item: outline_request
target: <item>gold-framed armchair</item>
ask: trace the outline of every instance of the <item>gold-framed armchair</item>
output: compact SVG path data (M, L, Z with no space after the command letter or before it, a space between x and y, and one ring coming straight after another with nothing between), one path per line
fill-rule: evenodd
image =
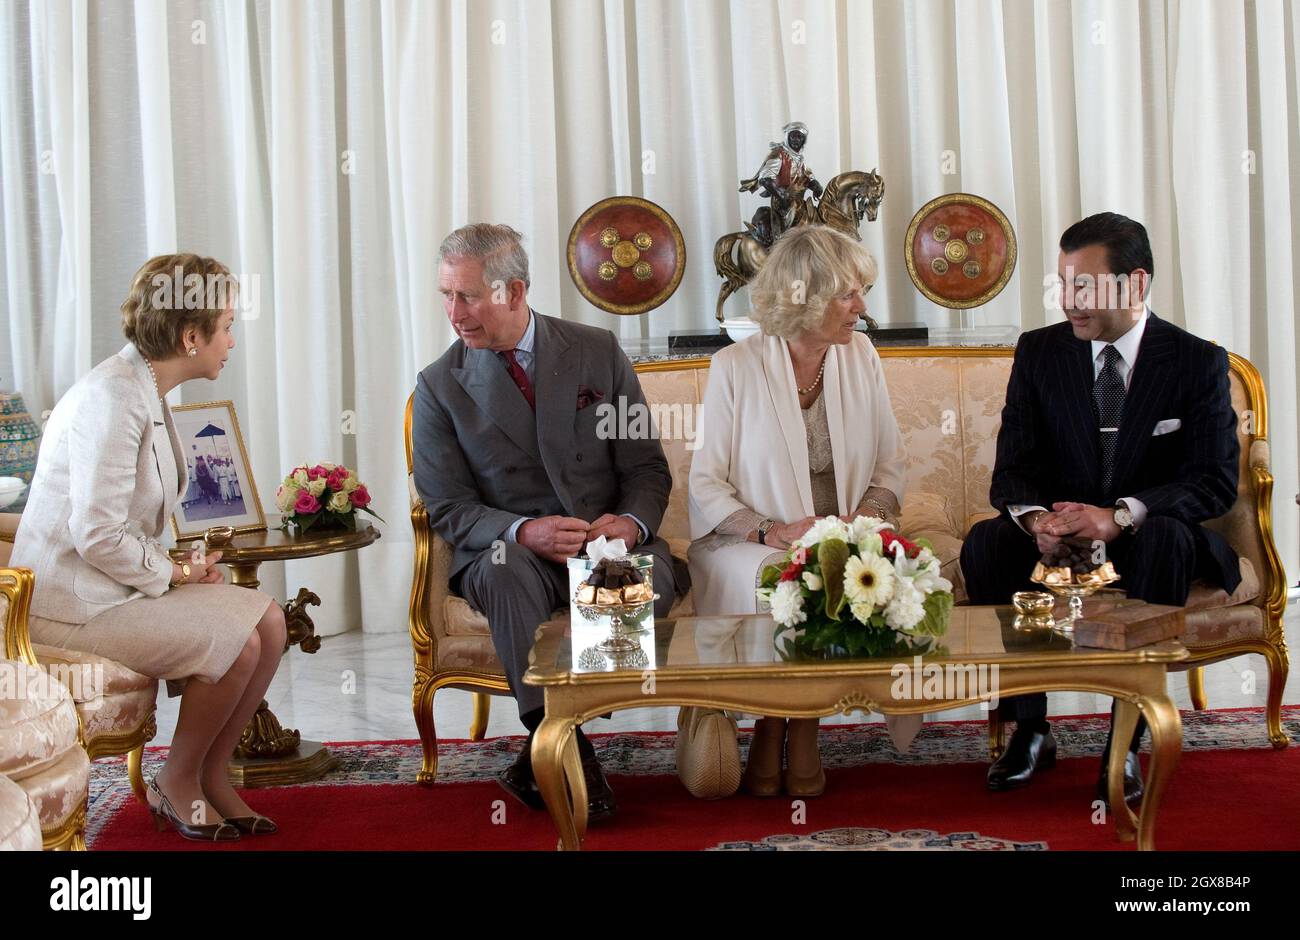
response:
M442 688L460 689L474 693L474 711L470 731L471 740L483 740L487 727L491 695L510 695L509 685L482 616L472 610L464 600L449 593L445 587L449 577L451 549L429 526L425 507L413 483L412 419L413 395L405 407L404 437L411 519L414 542L414 564L409 613L409 626L414 658L412 705L424 757L416 782L426 786L434 783L438 767L437 739L433 708L435 694Z
M35 578L28 568L0 568L0 602L3 606L4 645L0 668L10 672L12 681L3 684L14 694L0 696L0 772L25 792L38 817L44 850L85 850L90 761L80 739L80 724L71 692L40 666L28 635L28 616Z
M79 671L98 675L95 689L86 684L72 689L78 719L80 741L90 761L101 757L126 755L129 784L138 802L146 804L143 774L143 749L157 733L156 714L158 680L136 672L106 657L31 643L35 663L67 675ZM13 513L0 513L0 565L8 564L13 542L21 516Z

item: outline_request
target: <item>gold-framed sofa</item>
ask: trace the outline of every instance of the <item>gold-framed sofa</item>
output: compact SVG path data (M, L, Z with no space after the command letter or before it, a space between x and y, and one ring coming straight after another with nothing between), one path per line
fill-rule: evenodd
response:
M136 799L143 805L146 801L142 769L143 748L156 734L156 703L159 685L157 679L136 672L108 658L39 644L31 644L36 661L45 668L55 667L66 674L78 670L99 674L101 689L88 684L73 689L81 744L90 760L102 757L126 755L129 781ZM8 564L15 535L21 516L13 513L0 513L0 566Z
M27 621L34 581L31 570L0 567L0 612L4 627L4 644L0 654L0 744L0 777L24 792L39 829L40 841L35 847L16 833L13 847L55 850L83 850L88 801L90 760L80 742L77 713L71 691L59 681L53 681L38 663L28 635ZM17 809L12 787L6 787L6 802Z
M988 498L1000 418L1014 347L896 347L880 349L895 414L910 454L901 530L931 539L961 602L965 597L958 562L962 538L975 522L993 515ZM1231 396L1237 412L1241 459L1237 501L1226 515L1209 523L1227 538L1242 557L1242 584L1232 596L1198 583L1189 598L1185 644L1192 655L1185 666L1194 707L1206 708L1201 667L1252 652L1263 656L1268 667L1267 732L1275 748L1289 743L1281 728L1281 701L1289 666L1282 621L1286 600L1286 580L1273 539L1271 517L1273 479L1269 462L1266 391L1258 372L1246 358L1229 353ZM488 723L489 695L509 693L484 618L447 589L450 548L431 530L411 476L411 399L404 420L411 517L415 547L409 621L415 664L413 708L425 755L418 782L432 784L438 766L432 701L439 688L458 688L476 695L471 739L480 740ZM686 491L691 456L682 433L691 429L708 380L709 358L640 362L636 367L647 401L672 419L659 425L673 477L673 492L659 532L683 559L689 542ZM990 722L990 749L1000 753L1002 731L995 717ZM674 611L686 615L693 608L688 594Z

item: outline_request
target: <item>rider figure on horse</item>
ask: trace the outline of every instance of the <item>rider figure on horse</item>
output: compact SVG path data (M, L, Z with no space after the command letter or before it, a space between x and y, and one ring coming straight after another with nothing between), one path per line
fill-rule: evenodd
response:
M805 191L810 191L814 198L820 198L823 188L805 165L802 151L807 140L808 130L802 122L795 121L787 124L782 130L782 142L771 142L771 150L754 178L743 180L740 185L740 192L759 191L770 199L770 206L762 206L755 212L752 222L746 224L750 232L765 248L769 248L778 237L795 224L805 212Z

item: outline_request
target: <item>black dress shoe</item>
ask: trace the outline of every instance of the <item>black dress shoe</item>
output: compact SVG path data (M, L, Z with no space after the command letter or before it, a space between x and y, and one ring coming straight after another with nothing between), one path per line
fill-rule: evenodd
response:
M530 746L527 742L513 764L497 775L497 782L509 793L530 809L540 810L545 808L545 803L533 775L530 756Z
M1056 742L1047 725L1040 731L1017 726L1003 754L989 769L987 776L988 790L1001 791L1020 787L1028 784L1036 771L1049 769L1056 764Z
M600 820L613 816L617 810L617 806L612 789L607 781L597 757L593 753L582 756L582 766L588 797L588 822Z
M1138 754L1129 750L1125 758L1123 787L1125 802L1133 806L1140 804L1144 791L1144 786ZM1108 793L1108 754L1103 756L1096 792L1096 796L1109 808Z

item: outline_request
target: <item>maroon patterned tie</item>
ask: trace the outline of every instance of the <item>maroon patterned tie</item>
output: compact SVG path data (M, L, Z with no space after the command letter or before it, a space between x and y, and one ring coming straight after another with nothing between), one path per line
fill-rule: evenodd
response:
M515 350L511 349L500 353L507 366L510 376L527 401L531 409L535 411L535 399L533 386L526 372L518 362L515 354Z

